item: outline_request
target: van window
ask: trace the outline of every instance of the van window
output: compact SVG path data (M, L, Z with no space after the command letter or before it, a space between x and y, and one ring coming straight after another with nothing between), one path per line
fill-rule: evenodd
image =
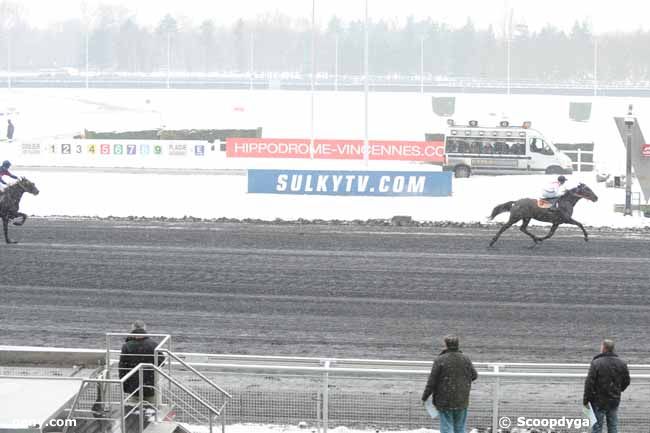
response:
M462 137L448 137L446 143L446 153L459 153L489 155L525 155L525 139L521 138L514 138L494 137L483 136L470 138Z
M446 145L446 153L468 153L470 150L470 146L464 139L457 137L448 137Z
M554 155L553 150L541 139L533 136L530 140L530 151L535 153L539 153L545 155Z

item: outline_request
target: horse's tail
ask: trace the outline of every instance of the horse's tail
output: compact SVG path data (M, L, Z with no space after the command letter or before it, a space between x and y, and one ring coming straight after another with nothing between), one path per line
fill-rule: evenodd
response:
M489 218L493 219L498 215L503 212L510 211L515 201L510 201L499 205L494 208Z

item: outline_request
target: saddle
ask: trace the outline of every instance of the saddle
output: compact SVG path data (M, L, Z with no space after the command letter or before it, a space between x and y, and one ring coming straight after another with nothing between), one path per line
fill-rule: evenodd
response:
M537 199L537 205L539 208L546 209L557 209L557 199L550 199L541 198Z

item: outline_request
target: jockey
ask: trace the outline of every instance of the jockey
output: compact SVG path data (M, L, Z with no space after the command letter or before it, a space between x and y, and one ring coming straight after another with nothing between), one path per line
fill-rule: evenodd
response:
M0 167L0 194L8 185L3 179L4 176L7 176L13 179L18 179L18 177L9 172L9 167L10 169L11 165L10 161L6 160L5 160Z
M552 182L545 187L542 194L542 198L546 199L552 203L552 208L557 208L557 203L559 198L566 193L566 188L564 185L567 180L566 176L560 175L557 180Z

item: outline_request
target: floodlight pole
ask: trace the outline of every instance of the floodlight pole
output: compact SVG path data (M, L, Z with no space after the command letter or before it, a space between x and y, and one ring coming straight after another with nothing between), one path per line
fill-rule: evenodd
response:
M363 148L364 163L368 166L369 156L368 126L368 93L369 69L368 65L369 61L369 46L368 13L368 0L365 0L365 14L364 37L364 150Z
M250 43L249 64L249 90L253 90L253 86L254 64L254 37L253 33L251 33L250 38Z
M597 96L598 72L597 66L598 58L598 41L595 35L594 36L594 72L593 70L594 77L594 81L593 96Z
M167 33L167 69L166 84L166 88L169 89L170 87L170 79L171 57L171 33L169 30Z
M11 89L12 85L11 80L11 37L9 28L7 28L7 85L8 89Z
M315 66L316 62L315 45L316 37L315 14L315 0L312 0L312 24L311 47L311 84L310 98L311 102L310 111L310 159L314 159L314 109L315 87Z
M424 36L422 36L420 40L420 93L423 94L424 92Z
M338 70L339 66L338 64L339 60L338 59L339 39L338 32L335 38L335 61L334 82L334 90L338 92Z
M507 63L506 67L507 71L507 96L510 96L511 92L511 51L512 29L512 21L513 11L511 8L508 13L507 32Z

